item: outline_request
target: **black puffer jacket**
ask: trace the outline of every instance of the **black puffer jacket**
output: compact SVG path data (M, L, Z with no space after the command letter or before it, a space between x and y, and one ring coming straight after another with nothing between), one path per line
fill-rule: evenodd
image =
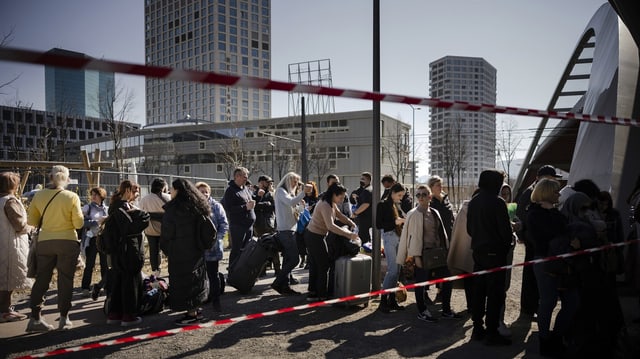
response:
M168 258L168 267L170 278L169 288L171 309L177 311L192 310L202 304L206 299L208 294L206 266L204 260L204 253L199 247L196 231L199 215L183 208L175 202L169 202L164 206L165 212L162 223L160 247Z

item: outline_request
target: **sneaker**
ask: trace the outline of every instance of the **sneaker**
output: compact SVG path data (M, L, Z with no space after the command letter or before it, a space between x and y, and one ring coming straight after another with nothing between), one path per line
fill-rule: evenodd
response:
M460 319L461 317L461 315L455 312L450 310L451 311L442 311L442 316L443 318L454 319Z
M33 318L30 318L26 330L26 332L46 332L54 330L54 327L46 322L42 317L39 321Z
M142 323L142 318L140 317L131 317L131 316L127 318L123 317L121 321L120 326L125 327L134 326L139 324Z
M68 316L64 317L60 317L59 323L58 330L69 330L73 328L73 324L70 320Z
M91 296L91 290L89 289L83 289L81 295L84 298L90 298Z
M186 314L181 318L175 321L175 324L179 326L185 326L194 325L206 322L207 319L199 312L196 312L198 313L194 316Z
M97 300L99 296L101 291L101 287L97 284L93 284L91 287L91 296L92 300L96 301Z
M6 313L2 313L0 317L0 323L9 322L14 322L24 320L28 318L28 316L11 310L12 311L10 311Z
M511 337L512 333L510 329L505 323L501 321L498 328L498 333L502 336L507 337Z
M294 290L291 287L287 286L277 286L273 284L270 287L282 295L297 295L301 294L301 293Z
M430 323L437 322L437 319L432 316L428 309L427 309L423 312L418 314L418 319L427 322L432 322Z

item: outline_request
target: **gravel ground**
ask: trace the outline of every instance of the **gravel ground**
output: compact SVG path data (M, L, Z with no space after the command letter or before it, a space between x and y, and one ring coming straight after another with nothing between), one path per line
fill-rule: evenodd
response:
M507 300L506 322L511 323L513 345L506 347L489 347L474 341L470 341L471 321L464 311L466 307L463 289L454 289L452 300L453 309L463 314L463 319L442 319L436 323L427 323L418 320L413 294L409 293L405 311L388 314L377 311L378 301L374 298L368 307L341 308L327 307L308 309L225 325L185 332L170 336L82 351L63 357L92 358L209 358L215 356L267 358L265 357L347 358L384 357L389 358L412 357L463 358L472 357L503 358L538 358L537 324L528 318L519 317L519 305L521 269L515 268L512 275L512 281ZM141 326L128 329L106 325L101 310L103 297L97 302L81 298L78 291L75 297L71 317L75 325L74 330L41 334L25 334L26 321L0 324L0 357L14 357L144 334L175 328L173 321L181 314L168 311L145 317ZM274 276L271 270L268 276L258 281L251 294L243 296L229 288L222 298L223 313L215 316L208 306L204 308L204 314L212 319L235 318L245 314L257 313L304 304L304 296L283 297L268 287ZM640 325L629 323L638 316L637 296L621 295L629 330L630 358L640 358ZM44 313L49 322L56 324L55 290L51 290ZM294 273L302 282L294 288L302 292L306 290L307 272L297 268ZM25 292L18 296L17 309L24 313L28 312ZM522 262L523 246L517 246L514 263ZM431 297L435 297L435 288L431 289ZM621 287L622 293L630 291ZM433 308L437 312L438 304Z

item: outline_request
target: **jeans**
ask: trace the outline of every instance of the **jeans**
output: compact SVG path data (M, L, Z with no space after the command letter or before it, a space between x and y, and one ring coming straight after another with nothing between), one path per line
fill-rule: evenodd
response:
M399 266L396 262L396 258L399 242L399 237L394 229L390 231L382 233L382 238L384 247L384 251L387 264L387 271L384 278L383 283L383 289L387 289L396 287L398 279L399 273Z
M282 247L282 253L283 257L282 266L273 283L273 287L284 287L289 285L289 276L292 270L296 267L299 262L298 251L295 233L294 231L278 231L278 237Z
M330 267L330 263L327 245L325 239L325 235L318 234L305 230L304 234L305 242L307 247L308 255L311 260L309 263L309 292L314 293L320 298L324 298L328 297L328 272Z
M219 277L219 261L205 261L209 283L209 299L214 303L219 303L221 291L220 292L221 287Z
M39 319L41 310L44 300L44 296L49 288L54 268L57 269L58 276L57 280L58 290L57 294L58 308L61 316L67 316L71 306L73 287L73 280L80 250L79 242L75 240L44 240L37 243L37 272L35 282L32 287L30 298L30 306L33 318Z
M570 288L562 290L558 290L558 286L559 282L558 277L553 277L544 271L544 263L534 264L533 269L539 293L538 319L537 320L539 331L539 337L544 338L549 337L552 314L559 297L561 302L561 308L556 317L554 327L554 331L561 335L565 334L578 310L580 300L578 288ZM542 258L537 256L535 259Z
M148 235L146 236L149 248L149 254L151 267L152 271L159 271L160 269L161 260L159 244L160 240L160 236L154 236Z
M229 265L232 266L237 257L239 257L242 249L248 241L252 238L253 232L252 226L247 227L239 225L229 224L229 232L231 247L229 258Z
M85 250L86 261L81 284L81 288L86 290L90 290L91 281L97 255L99 258L101 279L98 285L101 289L103 287L107 276L108 270L108 266L107 255L102 253L97 250L96 241L95 237L84 239L89 241L89 243Z

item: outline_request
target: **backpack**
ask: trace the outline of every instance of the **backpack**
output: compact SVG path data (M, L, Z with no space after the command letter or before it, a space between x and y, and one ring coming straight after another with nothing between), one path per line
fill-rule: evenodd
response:
M214 244L217 240L217 231L215 225L212 221L210 217L205 215L199 215L196 228L198 237L198 247L202 250L211 249Z
M152 314L161 312L168 301L168 286L165 280L161 278L157 278L152 276L143 280L143 287L140 303L139 312L141 315Z
M98 232L96 235L96 246L99 252L107 255L111 255L115 250L116 247L119 240L119 236L117 224L113 216L109 216L98 226Z

